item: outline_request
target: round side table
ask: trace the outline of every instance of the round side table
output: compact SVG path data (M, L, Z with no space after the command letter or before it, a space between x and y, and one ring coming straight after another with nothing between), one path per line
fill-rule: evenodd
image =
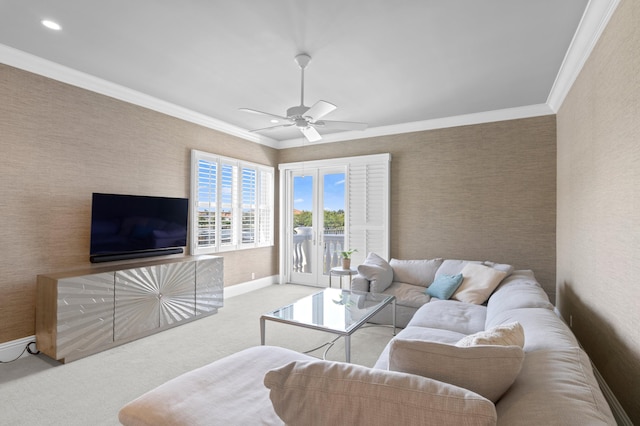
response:
M330 268L329 275L329 283L330 289L332 286L332 276L335 275L340 277L340 288L343 289L342 280L343 276L349 276L349 284L351 281L351 277L358 273L356 268L345 269L340 266L336 267Z

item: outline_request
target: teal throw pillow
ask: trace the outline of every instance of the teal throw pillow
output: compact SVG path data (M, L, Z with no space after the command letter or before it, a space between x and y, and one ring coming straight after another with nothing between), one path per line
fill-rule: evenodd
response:
M451 297L461 284L463 280L463 274L452 275L448 275L444 274L437 277L433 283L426 289L425 293L429 295L443 300L447 300Z

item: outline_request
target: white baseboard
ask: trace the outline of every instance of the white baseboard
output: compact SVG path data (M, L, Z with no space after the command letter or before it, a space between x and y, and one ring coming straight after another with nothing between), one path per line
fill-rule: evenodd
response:
M243 283L238 284L224 288L224 298L230 298L269 286L275 284L279 283L279 276L277 275L267 277L258 279Z
M16 359L23 358L29 355L29 354L25 349L27 345L31 342L35 342L35 336L29 336L27 337L3 343L0 343L0 362L8 362ZM35 350L34 345L30 349Z
M616 419L617 425L622 426L634 426L631 420L628 416L600 373L593 362L591 362L592 368L597 381L600 388L605 398L611 409L615 419Z

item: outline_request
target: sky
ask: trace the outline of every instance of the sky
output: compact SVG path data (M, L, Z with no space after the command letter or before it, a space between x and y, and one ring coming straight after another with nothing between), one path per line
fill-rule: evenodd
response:
M344 189L345 177L344 173L338 173L334 174L328 174L324 175L324 210L344 210L344 200L345 194ZM305 176L303 177L297 176L294 181L294 209L305 211L309 211L312 209L313 195L312 188L313 180L313 176Z

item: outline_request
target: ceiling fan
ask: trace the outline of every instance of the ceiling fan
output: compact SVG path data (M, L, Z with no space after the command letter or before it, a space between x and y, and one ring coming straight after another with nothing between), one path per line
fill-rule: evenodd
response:
M361 130L367 129L367 124L358 122L337 121L321 120L321 118L335 110L337 106L326 101L320 100L310 107L304 106L304 71L312 58L307 54L303 53L295 56L295 61L301 69L301 101L299 106L294 106L287 109L286 116L277 115L248 108L239 108L243 111L267 116L284 121L287 123L258 129L250 130L253 132L294 126L298 128L309 142L315 142L322 139L317 129Z

